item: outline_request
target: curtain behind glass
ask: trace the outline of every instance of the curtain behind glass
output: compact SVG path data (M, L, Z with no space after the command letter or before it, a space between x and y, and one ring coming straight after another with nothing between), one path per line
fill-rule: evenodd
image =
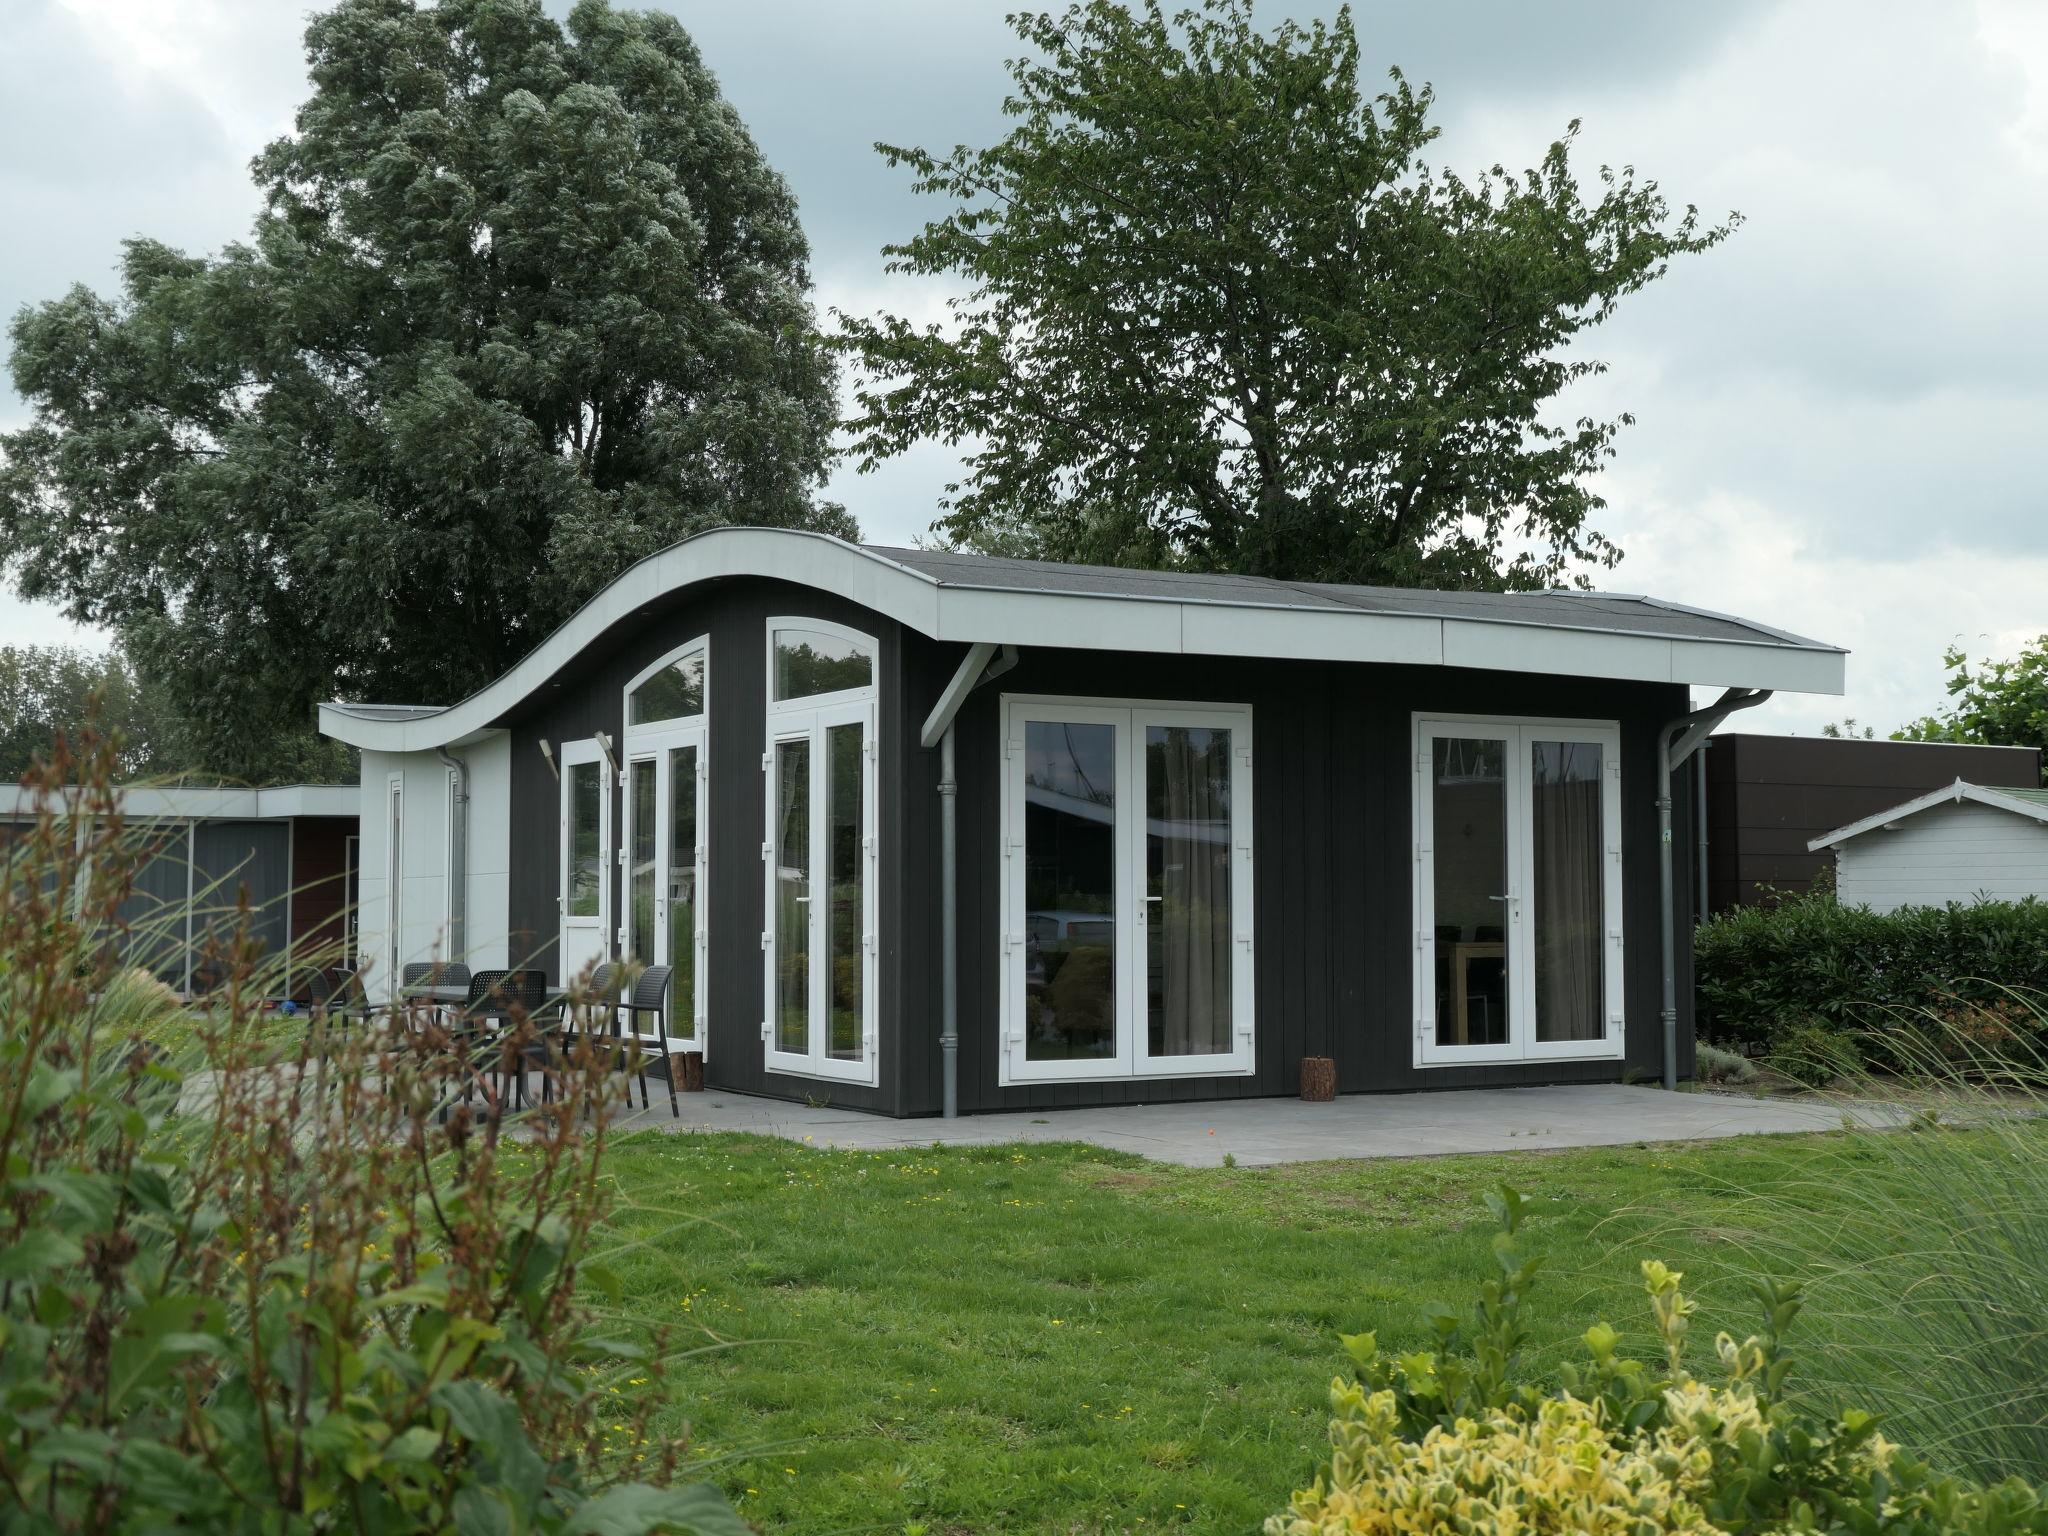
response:
M1230 1051L1233 1014L1231 879L1231 733L1226 729L1150 726L1146 733L1148 1030L1150 1054L1157 1057L1218 1054Z
M1602 747L1595 742L1531 741L1536 1037L1541 1042L1603 1039L1603 999L1604 913L1602 799Z

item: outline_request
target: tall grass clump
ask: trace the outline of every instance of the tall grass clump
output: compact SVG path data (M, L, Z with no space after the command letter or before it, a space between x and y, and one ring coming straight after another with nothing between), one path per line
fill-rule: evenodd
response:
M1811 1304L1804 1376L1837 1399L1884 1410L1889 1435L1980 1477L2020 1476L2040 1480L2048 1470L2048 1061L2033 1044L2048 1026L2042 998L2009 996L1979 1020L1960 1013L1893 1017L1861 1035L1868 1058L1887 1063L1882 1077L1864 1069L1837 1081L1846 1129L1816 1156L1807 1151L1756 1180L1743 1229L1759 1271L1804 1282ZM2010 1027L2015 1009L2030 1015L2018 1030Z
M60 748L28 778L36 817L0 849L0 1532L338 1532L746 1536L718 1490L692 1482L688 1442L654 1435L664 1341L601 1325L603 1297L617 1286L589 1256L608 1198L601 1167L613 1081L606 1062L586 1051L555 1072L556 1093L507 1138L471 1104L488 1101L492 1060L430 1013L321 1014L287 1047L262 1031L263 1000L278 989L247 921L209 924L209 993L186 1004L132 963L151 938L135 926L184 916L137 905L133 881L154 850L122 820L109 743L74 758ZM516 1017L498 1049L518 1053L537 1043L531 1021ZM191 1024L172 1051L154 1037L174 1012Z

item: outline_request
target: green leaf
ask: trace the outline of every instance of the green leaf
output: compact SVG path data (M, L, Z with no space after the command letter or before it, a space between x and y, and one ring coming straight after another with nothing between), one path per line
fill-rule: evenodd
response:
M563 1527L564 1536L642 1536L659 1531L681 1536L751 1536L749 1528L732 1509L722 1492L705 1484L676 1489L657 1489L645 1485L631 1484L614 1488L577 1509Z
M515 1529L512 1513L505 1501L502 1491L469 1484L458 1491L451 1505L456 1536L511 1536Z
M395 1436L383 1449L383 1459L388 1462L403 1463L416 1463L428 1460L440 1449L443 1437L436 1431L425 1426L416 1425Z
M61 1464L100 1474L99 1480L104 1480L104 1474L111 1472L115 1442L109 1434L100 1430L81 1428L59 1428L32 1438L29 1447L30 1460L44 1465Z
M121 1477L138 1508L154 1505L167 1513L189 1515L217 1509L224 1494L217 1480L198 1461L169 1446L150 1440L128 1440L122 1446L118 1464Z
M56 1202L97 1227L111 1222L118 1200L118 1190L108 1176L69 1171L57 1171L36 1175L20 1181L24 1187L38 1189L52 1196Z
M25 1234L0 1252L0 1281L11 1281L76 1264L83 1259L83 1249L71 1238L48 1228L39 1228Z

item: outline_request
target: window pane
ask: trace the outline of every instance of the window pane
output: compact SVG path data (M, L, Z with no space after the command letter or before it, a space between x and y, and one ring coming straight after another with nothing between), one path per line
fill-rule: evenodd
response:
M703 711L705 656L703 650L692 650L641 683L631 694L628 701L628 724L644 724L701 715Z
M1117 1056L1115 989L1117 919L1115 915L1115 728L1110 725L1031 721L1026 724L1025 807L1026 826L1025 1049L1028 1060L1100 1060Z
M860 1061L863 1055L863 972L865 928L863 822L864 787L863 725L851 722L826 728L827 786L827 849L830 902L827 957L828 1013L827 1055L838 1060Z
M803 629L779 629L775 636L775 700L782 701L870 686L872 680L872 658L860 643L833 633Z
M808 740L778 742L775 747L776 815L776 891L774 939L775 973L774 1023L776 1050L804 1055L809 1049L811 855L810 842L810 744Z
M1504 1044L1508 1038L1506 789L1506 743L1495 739L1437 738L1433 746L1432 803L1436 1021L1436 1042L1446 1046Z
M697 748L692 746L669 751L669 843L666 874L668 889L668 960L673 972L668 1003L669 1032L679 1037L695 1034L696 1000L695 966L697 951L694 935L698 924L697 859Z
M1232 1049L1231 733L1225 729L1150 726L1146 738L1146 857L1148 1040L1153 1057L1222 1054Z
M595 917L599 915L601 853L600 842L601 764L588 762L569 766L571 815L567 901L567 913L573 917Z
M629 906L628 931L630 955L644 964L655 963L655 926L657 803L657 762L653 759L639 759L630 763L630 793Z
M1598 1040L1604 1037L1603 1000L1604 925L1602 747L1592 742L1531 741L1533 882L1532 900L1536 1034L1538 1041Z

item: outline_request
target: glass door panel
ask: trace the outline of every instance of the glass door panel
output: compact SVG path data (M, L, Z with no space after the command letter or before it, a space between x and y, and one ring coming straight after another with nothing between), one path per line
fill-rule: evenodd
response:
M658 788L659 762L653 757L633 759L629 765L628 802L628 906L627 939L629 956L643 964L654 964L660 952L657 927L660 871L657 866L659 797Z
M856 721L827 726L825 730L827 779L825 787L825 860L830 909L822 936L826 947L823 961L826 990L825 1054L834 1060L859 1061L863 1056L865 1017L866 856L864 842L865 764L863 723Z
M701 1018L696 981L699 877L698 746L693 744L670 749L667 754L667 831L664 874L666 943L661 950L672 970L669 1006L669 1034L688 1038L698 1036Z
M1024 974L1023 1055L1028 1062L1105 1062L1118 1057L1117 850L1117 734L1114 724L1033 720L1024 725Z
M1151 724L1145 731L1145 913L1147 1055L1158 1058L1220 1055L1233 1050L1235 989L1233 985L1232 734L1228 729Z
M777 742L774 749L775 819L776 833L771 850L774 861L774 895L772 1032L776 1052L808 1055L810 1030L812 894L811 869L811 743L809 738Z
M1484 737L1437 737L1431 752L1430 804L1433 868L1434 1039L1439 1047L1494 1046L1507 1044L1510 1031L1510 916L1508 742Z
M1599 742L1532 739L1529 743L1532 853L1531 911L1535 1036L1539 1042L1600 1040L1605 1034L1603 965L1605 948L1603 794L1603 749Z

